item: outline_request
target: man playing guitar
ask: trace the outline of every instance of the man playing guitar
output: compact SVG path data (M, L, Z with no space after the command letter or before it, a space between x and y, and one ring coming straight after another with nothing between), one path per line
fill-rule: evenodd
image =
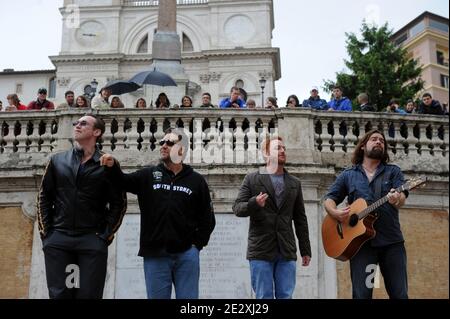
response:
M379 265L383 276L386 289L391 299L408 298L407 275L407 262L403 236L400 227L398 209L404 205L408 192L396 192L395 189L404 184L404 177L399 167L395 165L387 164L389 160L385 135L380 130L372 130L363 136L356 147L352 157L353 166L340 174L325 196L324 206L329 215L340 222L348 219L351 207L336 208L348 195L348 204L350 205L357 199L362 198L371 204L388 193L388 201L377 209L375 213L378 217L374 224L376 234L374 238L365 242L350 261L352 288L353 299L372 299L373 283L368 279L374 269L373 265Z

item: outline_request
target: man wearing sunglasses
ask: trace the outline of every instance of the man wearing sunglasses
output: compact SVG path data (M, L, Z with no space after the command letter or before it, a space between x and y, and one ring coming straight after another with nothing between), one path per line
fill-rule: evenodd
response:
M111 155L105 154L101 160L103 165L114 168L117 178L117 183L123 186L125 190L137 195L141 214L141 223L139 256L144 257L144 271L148 299L170 299L173 283L177 299L197 299L199 295L199 251L207 245L211 234L215 226L215 219L208 186L204 178L190 167L182 163L189 145L189 140L184 134L180 134L175 130L168 129L160 143L160 164L142 169L130 174L123 174L119 166Z
M101 154L95 142L101 137L105 130L105 123L94 115L85 115L73 124L73 137L76 145L73 149L52 156L45 170L38 196L38 210L37 214L39 230L43 243L47 283L50 299L102 299L107 267L108 246L112 241L126 211L126 194L112 183L110 171L100 165Z
M40 88L38 91L38 96L36 100L29 103L28 107L28 110L51 110L55 109L53 102L47 100L47 89L45 88Z

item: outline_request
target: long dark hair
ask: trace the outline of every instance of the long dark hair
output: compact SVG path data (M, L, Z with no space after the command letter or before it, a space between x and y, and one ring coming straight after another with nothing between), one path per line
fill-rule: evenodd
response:
M355 165L360 164L363 162L364 156L364 150L361 148L366 145L371 136L376 133L381 134L384 140L384 152L381 161L384 165L385 164L389 162L388 147L385 136L382 131L381 131L377 129L372 129L363 136L360 140L355 148L355 149L352 156L352 163Z

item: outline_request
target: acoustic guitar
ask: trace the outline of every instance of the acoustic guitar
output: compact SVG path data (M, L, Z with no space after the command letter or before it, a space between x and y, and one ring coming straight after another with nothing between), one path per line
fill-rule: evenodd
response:
M352 258L366 241L375 237L376 232L372 226L378 217L378 212L373 212L382 205L388 202L388 194L369 206L365 200L360 198L354 201L350 206L350 213L346 220L340 222L327 214L322 223L322 240L325 251L328 256L342 261L346 261ZM399 193L407 190L411 190L425 183L427 179L418 177L410 180L400 187L395 190Z

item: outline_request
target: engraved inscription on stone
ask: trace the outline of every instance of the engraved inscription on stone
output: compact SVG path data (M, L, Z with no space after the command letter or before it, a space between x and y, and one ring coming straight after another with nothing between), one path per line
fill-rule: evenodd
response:
M231 214L216 214L216 226L209 243L200 253L200 298L205 299L234 298L245 299L252 298L249 268L246 256L248 225L248 219L238 218ZM140 218L139 214L127 214L117 236L117 253L116 276L115 298L146 298L143 265L143 259L137 256L139 245Z

